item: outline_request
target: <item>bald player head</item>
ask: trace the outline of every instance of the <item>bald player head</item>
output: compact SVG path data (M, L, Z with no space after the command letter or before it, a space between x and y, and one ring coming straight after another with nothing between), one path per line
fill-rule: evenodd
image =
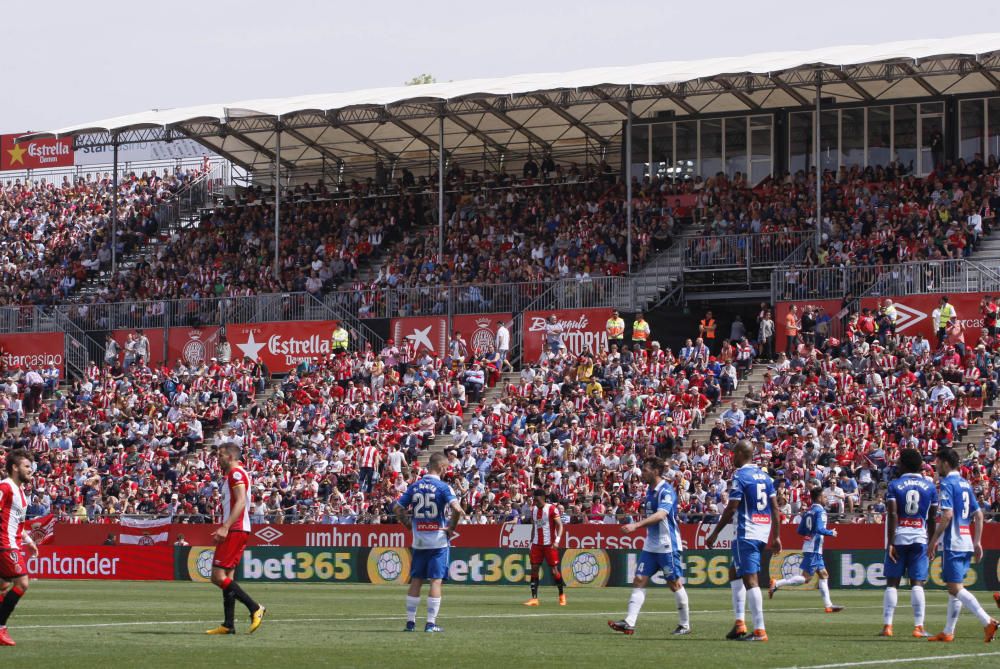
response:
M427 468L428 472L438 475L445 471L448 465L446 456L441 453L435 453L430 456Z

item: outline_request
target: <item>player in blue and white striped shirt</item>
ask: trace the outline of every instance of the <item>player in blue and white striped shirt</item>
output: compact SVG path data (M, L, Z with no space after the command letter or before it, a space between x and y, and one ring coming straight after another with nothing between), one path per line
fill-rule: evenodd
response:
M981 540L984 518L971 485L959 474L960 460L958 453L952 448L942 446L937 453L937 466L940 488L940 513L933 537L928 547L928 558L932 561L939 540L942 547L942 578L946 583L949 595L945 628L943 632L931 637L929 641L954 642L954 631L963 606L973 613L984 627L985 642L990 643L994 637L1000 624L986 613L973 595L965 589L963 583L973 558L980 561L984 555Z
M801 575L779 580L770 579L769 598L773 598L775 592L783 586L792 585L802 585L811 580L814 574L818 575L818 588L822 598L826 613L834 613L844 610L842 606L834 605L831 601L828 582L829 576L823 557L823 541L826 536L837 537L837 532L826 527L827 514L820 502L824 491L818 486L810 489L811 507L803 513L797 530L798 534L805 537L802 552Z

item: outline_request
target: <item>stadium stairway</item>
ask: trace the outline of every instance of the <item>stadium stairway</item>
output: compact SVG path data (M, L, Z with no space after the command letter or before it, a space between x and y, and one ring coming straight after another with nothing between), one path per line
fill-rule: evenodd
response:
M731 402L735 401L742 407L742 400L750 385L759 388L763 382L765 374L769 371L770 362L756 362L751 368L748 375L739 381L736 391L731 396L725 397L706 411L703 421L700 426L692 430L687 437L688 446L696 439L701 445L707 443L716 420L724 413Z
M480 399L479 406L486 407L490 406L495 400L503 395L504 388L509 384L518 380L519 372L507 372L502 374L499 382L494 386L484 390ZM419 466L425 466L433 453L443 453L452 443L452 438L450 434L437 434L428 441L426 447L421 453L418 459ZM475 405L468 402L463 415L462 425L468 425L471 416L474 412Z

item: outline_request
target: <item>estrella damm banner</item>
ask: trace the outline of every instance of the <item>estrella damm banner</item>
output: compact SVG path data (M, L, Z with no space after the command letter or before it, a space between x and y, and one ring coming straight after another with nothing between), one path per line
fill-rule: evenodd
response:
M344 548L259 546L246 549L237 571L237 578L244 581L303 582L344 582L398 585L409 582L412 551L406 547ZM509 548L453 548L449 556L448 581L452 583L512 585L524 585L529 581L531 568L528 551ZM639 551L592 548L575 548L561 551L559 567L568 587L629 587L635 576L639 558ZM884 552L868 549L855 551L835 550L824 551L825 564L833 588L881 588L885 586ZM697 550L683 553L686 587L724 587L728 584L731 555L728 550ZM211 577L213 546L176 547L174 570L176 580L208 581ZM1000 589L1000 551L989 550L980 563L973 564L964 584L971 589ZM764 579L788 577L801 573L802 552L788 549L776 555L764 554L761 565ZM943 588L940 554L931 564L927 588ZM551 568L542 564L541 580L544 585L552 585ZM662 574L658 572L649 579L654 586L667 584ZM816 581L813 577L801 588L816 588Z

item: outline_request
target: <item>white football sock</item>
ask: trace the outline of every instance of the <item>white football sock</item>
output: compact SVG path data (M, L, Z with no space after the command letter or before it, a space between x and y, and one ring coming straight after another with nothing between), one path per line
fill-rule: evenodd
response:
M953 596L949 595L948 602L946 620L946 624L943 630L945 634L953 635L961 612L962 604L960 600Z
M923 586L917 585L911 586L911 605L913 610L915 626L923 626L925 615L925 595Z
M416 614L420 601L420 596L415 596L417 597L407 595L406 600L406 606L407 622L415 622L416 618Z
M730 582L732 602L735 620L745 621L746 597L746 589L741 577Z
M894 611L898 602L898 595L897 588L893 587L887 587L884 592L883 605L883 625L893 625Z
M689 618L689 603L688 596L685 589L682 587L674 593L675 595L679 617L679 624L685 627L689 627L690 623Z
M823 600L824 606L828 608L833 606L830 595L828 583L828 579L819 578L818 581L818 589Z
M633 588L628 602L627 613L625 620L628 624L634 627L637 621L637 618L645 600L645 588Z
M440 609L441 603L441 598L428 597L427 602L427 622L432 624L436 623L436 619Z
M979 603L971 592L963 588L958 594L957 598L965 608L975 615L979 621L981 625L985 626L989 624L991 619Z
M779 579L775 584L775 588L778 589L782 587L789 586L804 585L806 578L800 574L800 575L784 579Z
M765 629L763 609L763 599L760 587L746 589L746 598L749 605L753 623L753 631L761 630Z

